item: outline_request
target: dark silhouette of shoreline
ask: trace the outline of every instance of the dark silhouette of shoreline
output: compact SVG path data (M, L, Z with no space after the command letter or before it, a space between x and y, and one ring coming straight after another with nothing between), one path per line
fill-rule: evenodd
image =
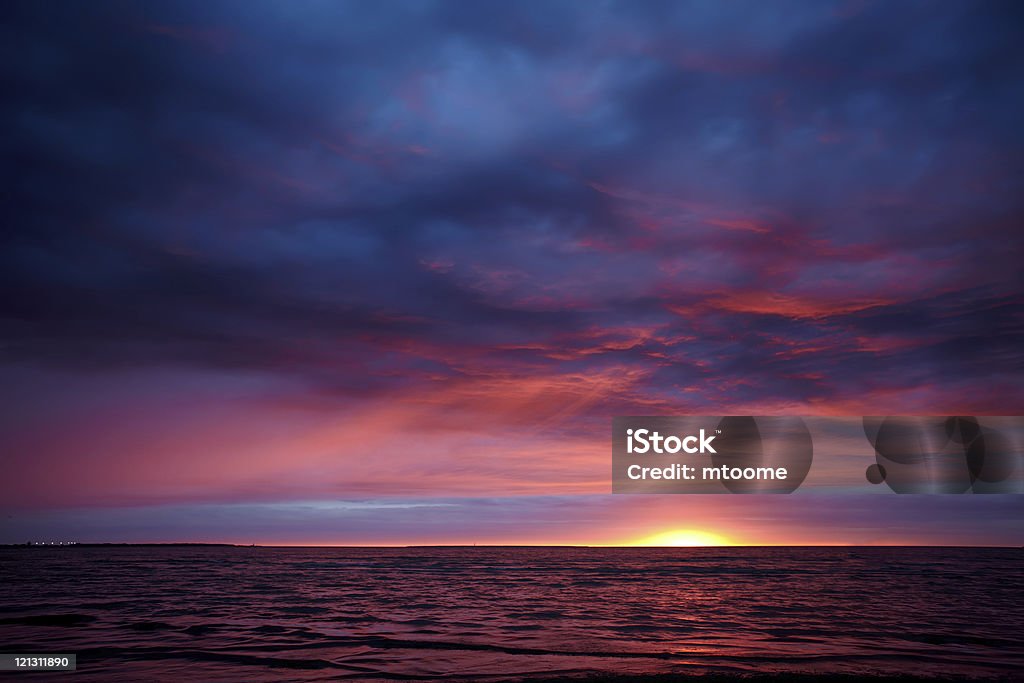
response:
M179 542L157 543L119 543L115 542L93 543L47 543L27 542L18 544L0 544L0 548L63 548L86 547L90 548L105 547L236 547L241 548L262 546L224 543Z

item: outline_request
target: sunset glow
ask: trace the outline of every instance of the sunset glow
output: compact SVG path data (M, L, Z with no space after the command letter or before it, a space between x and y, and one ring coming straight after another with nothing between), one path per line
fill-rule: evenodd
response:
M726 537L712 532L690 529L683 529L661 532L641 539L627 545L655 547L689 547L722 546L734 545Z
M94 0L62 3L15 0L4 4L4 219L0 249L0 670L118 682L397 680L601 683L996 680L1024 667L1024 330L1024 2L483 0L471 1Z

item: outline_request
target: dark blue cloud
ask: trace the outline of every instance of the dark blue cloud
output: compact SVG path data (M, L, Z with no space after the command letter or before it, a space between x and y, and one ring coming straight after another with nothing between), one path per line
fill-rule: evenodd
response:
M651 399L668 409L737 405L846 405L888 392L917 393L917 410L951 405L1005 413L1021 410L1021 214L1022 178L1020 9L1016 4L790 3L737 7L704 3L389 3L277 4L101 2L55 8L24 2L9 6L2 34L8 98L2 112L6 216L0 277L5 295L0 315L4 362L92 370L163 367L272 372L307 383L313 391L344 396L405 392L427 380L637 371L629 391L588 404L597 416Z

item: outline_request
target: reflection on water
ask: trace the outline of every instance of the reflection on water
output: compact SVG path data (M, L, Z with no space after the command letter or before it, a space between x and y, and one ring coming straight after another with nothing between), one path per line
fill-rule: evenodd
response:
M1010 549L864 548L505 548L311 549L200 547L77 548L0 549L0 641L3 651L77 653L79 669L73 680L336 680L340 678L496 678L613 673L778 671L1006 675L1024 666L1024 552Z

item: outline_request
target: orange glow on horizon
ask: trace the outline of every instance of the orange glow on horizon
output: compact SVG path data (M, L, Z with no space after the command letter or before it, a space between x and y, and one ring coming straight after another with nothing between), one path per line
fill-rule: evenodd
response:
M675 529L658 533L633 541L621 544L630 546L665 547L703 547L736 545L735 543L723 535L707 531L692 529Z

